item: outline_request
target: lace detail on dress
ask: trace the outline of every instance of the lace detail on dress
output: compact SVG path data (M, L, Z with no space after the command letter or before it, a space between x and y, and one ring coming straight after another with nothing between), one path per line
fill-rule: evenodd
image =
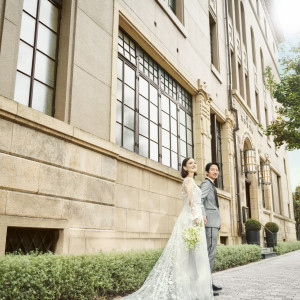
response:
M183 183L182 188L182 193L184 202L184 206L174 226L173 230L165 248L161 256L155 265L141 288L134 293L121 299L152 300L172 299L181 300L209 300L213 299L211 276L207 251L205 231L204 226L201 231L201 243L196 250L186 251L182 235L183 230L187 227L193 225L193 221L197 218L202 218L201 205L201 191L192 178L186 178Z

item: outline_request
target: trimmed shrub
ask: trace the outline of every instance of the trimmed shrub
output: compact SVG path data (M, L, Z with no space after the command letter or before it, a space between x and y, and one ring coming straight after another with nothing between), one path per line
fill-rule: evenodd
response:
M293 242L280 242L275 248L274 246L274 251L275 251L277 255L281 255L292 251L300 250L300 241L295 241Z
M270 231L274 233L279 231L279 225L278 227L277 223L273 222L268 222L265 224L265 228L269 229Z
M142 284L148 275L161 254L163 249L158 250L134 251L122 253L113 252L109 253L102 253L91 255L64 255L42 254L15 255L11 254L0 257L0 299L62 299L95 299L96 296L124 295L138 289Z
M214 271L219 271L242 265L261 260L261 248L256 245L248 245L236 245L230 246L218 245L216 255L214 266Z
M249 218L249 220L248 218L245 224L246 231L257 231L261 230L261 226L260 222L254 219Z

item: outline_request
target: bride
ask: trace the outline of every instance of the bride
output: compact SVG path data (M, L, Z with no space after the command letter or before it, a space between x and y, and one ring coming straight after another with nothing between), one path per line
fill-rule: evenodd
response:
M183 232L185 228L192 226L201 226L203 218L202 216L201 191L194 181L197 169L196 161L192 158L185 158L182 163L181 174L184 179L182 186L182 193L184 202L184 206L174 226L172 233L162 254L142 286L138 291L121 299L152 300L166 299L187 300L209 300L213 299L212 282L208 257L204 224L200 229L201 241L197 245L194 250L187 250L183 238Z

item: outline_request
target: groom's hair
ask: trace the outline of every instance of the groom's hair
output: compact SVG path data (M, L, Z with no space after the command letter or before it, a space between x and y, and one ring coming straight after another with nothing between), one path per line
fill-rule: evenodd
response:
M215 162L211 162L209 163L205 166L205 171L208 172L209 172L209 170L212 165L216 165L218 168L219 171L220 169L219 163Z

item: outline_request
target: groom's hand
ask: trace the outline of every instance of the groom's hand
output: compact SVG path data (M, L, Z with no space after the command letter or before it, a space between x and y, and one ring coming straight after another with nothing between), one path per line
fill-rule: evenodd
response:
M204 225L208 224L207 223L207 219L206 216L203 216Z

